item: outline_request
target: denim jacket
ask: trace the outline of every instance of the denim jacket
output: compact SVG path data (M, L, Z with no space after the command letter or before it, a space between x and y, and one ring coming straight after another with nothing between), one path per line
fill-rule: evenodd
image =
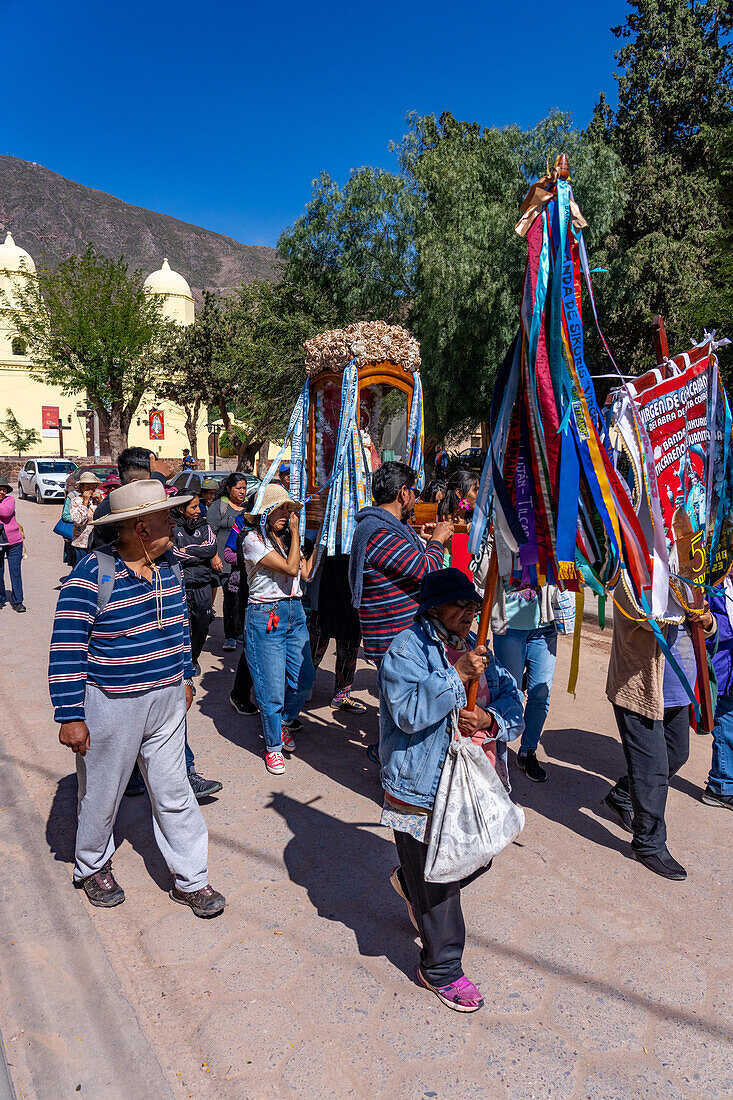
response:
M432 808L453 728L452 711L466 707L466 691L458 675L447 660L444 647L430 619L420 617L394 639L382 662L377 680L380 693L380 739L381 781L385 790L401 801L428 809ZM497 742L513 740L524 731L523 701L514 678L490 655L485 675L491 698L489 710L498 723Z

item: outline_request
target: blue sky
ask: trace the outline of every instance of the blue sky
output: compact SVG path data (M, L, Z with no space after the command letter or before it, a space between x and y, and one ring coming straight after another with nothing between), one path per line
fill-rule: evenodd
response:
M622 22L629 7L624 0L566 6L448 0L372 0L253 3L231 0L123 0L1 0L4 87L2 152L37 162L72 179L144 206L230 235L246 243L275 244L281 230L301 213L315 177L324 169L341 182L352 168L368 163L393 168L388 142L403 136L406 111L443 112L486 125L533 124L555 106L571 111L578 125L586 124L600 90L615 98L612 25Z

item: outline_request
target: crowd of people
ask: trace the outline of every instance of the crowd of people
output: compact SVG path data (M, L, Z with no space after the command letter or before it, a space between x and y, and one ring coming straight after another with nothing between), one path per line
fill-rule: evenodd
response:
M337 645L331 707L359 713L367 708L351 693L359 650L376 674L380 705L378 742L367 747L385 789L381 823L393 829L399 862L389 878L422 942L416 980L452 1009L471 1013L483 1004L478 986L464 975L461 889L491 865L457 882L430 882L425 871L434 802L452 737L464 737L480 747L506 789L511 791L507 742L518 739L517 764L531 782L544 783L549 776L536 755L548 712L560 623L557 589L499 577L491 613L493 648L476 643L475 622L482 600L490 542L474 560L468 555L467 536L478 489L478 477L462 469L428 484L421 499L436 506L436 520L418 530L411 524L417 497L415 472L402 462L386 462L372 474L373 504L359 512L350 552L317 558L312 541L301 537L302 502L290 498L288 467L256 497L238 471L211 485L192 469L171 494L166 470L150 452L131 447L119 457L118 485L107 489L83 474L70 502L75 564L60 591L51 642L49 681L61 741L76 753L80 800L73 881L96 906L113 907L125 899L112 871L113 827L123 795L149 792L156 840L173 876L170 896L204 918L222 911L226 900L209 882L206 824L197 801L221 790L221 783L197 775L185 718L195 692L200 660L221 588L225 651L242 647L228 695L235 713L260 717L266 771L282 776L306 722L302 714L330 639ZM689 754L690 708L673 664L692 669L689 615L665 628L675 661L667 664L654 634L619 584L607 688L620 733L627 770L605 797L606 807L631 835L631 855L649 870L677 881L687 874L667 848L665 813L668 784ZM708 806L733 808L733 583L726 579L699 616L710 649L718 687L712 768L702 798ZM14 535L11 510L4 507L5 538ZM11 492L0 478L0 508Z

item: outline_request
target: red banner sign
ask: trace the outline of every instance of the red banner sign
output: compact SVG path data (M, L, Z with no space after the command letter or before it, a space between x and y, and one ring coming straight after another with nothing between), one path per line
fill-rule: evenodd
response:
M670 546L674 543L673 516L678 507L688 515L693 532L705 527L706 505L706 480L709 434L707 424L708 370L709 358L705 357L677 375L665 379L636 398L641 417L646 426L652 448L667 539Z
M164 440L164 412L161 410L151 410L149 414L149 438L152 440Z
M60 407L42 406L42 433L43 437L58 437L58 425L60 417Z

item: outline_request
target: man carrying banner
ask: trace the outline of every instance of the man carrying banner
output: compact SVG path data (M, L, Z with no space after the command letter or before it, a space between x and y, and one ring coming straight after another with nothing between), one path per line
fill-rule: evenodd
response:
M629 595L624 580L616 587L612 647L607 679L606 694L614 709L628 770L603 800L625 830L633 834L632 856L654 873L666 878L679 881L686 879L686 870L668 852L665 813L669 781L685 763L689 754L689 700L672 665L666 661L650 623ZM681 620L666 627L666 635L671 654L684 673L695 677L695 660L686 620ZM705 603L703 612L696 616L706 636L713 637L717 622Z

